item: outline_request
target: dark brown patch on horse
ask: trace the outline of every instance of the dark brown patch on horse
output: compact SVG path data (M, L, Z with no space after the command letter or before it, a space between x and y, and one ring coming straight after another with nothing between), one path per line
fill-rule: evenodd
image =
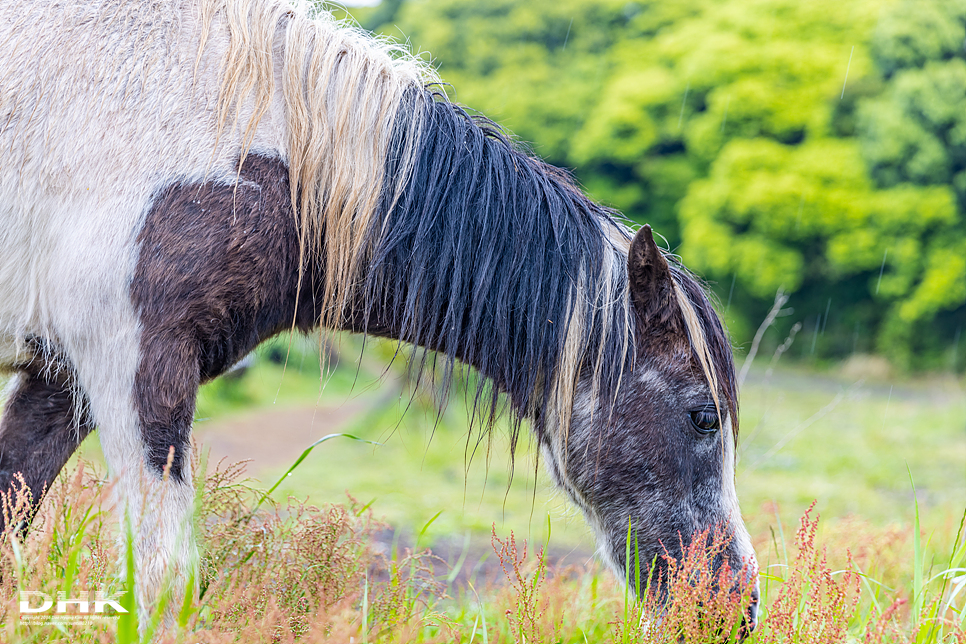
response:
M137 240L141 250L130 292L142 325L140 362L133 391L149 465L160 474L165 468L171 447L175 448L170 475L180 481L194 413L198 385L221 374L263 340L293 326L305 331L315 325L319 315L312 302L314 265L308 267L302 290L298 290L299 258L297 226L291 206L287 166L278 160L249 154L236 183L177 184L165 188L155 199Z
M21 381L7 400L0 423L0 492L9 495L20 487L15 477L19 471L31 493L31 516L38 507L47 489L70 457L83 440L94 428L94 423L87 410L86 401L76 401L70 369L38 353L28 362L17 368ZM0 515L0 530L5 530L7 517Z

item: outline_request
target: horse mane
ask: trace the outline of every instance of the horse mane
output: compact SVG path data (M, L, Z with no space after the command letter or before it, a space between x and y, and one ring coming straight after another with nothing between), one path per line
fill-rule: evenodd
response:
M384 196L383 221L368 272L362 306L368 315L386 317L401 339L470 363L494 386L492 394L507 393L519 417L538 417L566 435L577 379L586 368L595 392L613 397L632 354L632 326L627 294L626 251L630 231L615 219L612 212L589 200L575 185L566 172L542 162L518 147L490 120L472 116L437 92L425 90L409 95L407 114L416 114L423 125L408 186L396 202L390 189ZM399 138L393 149L403 150L407 143ZM392 161L387 172L394 174L396 161ZM452 361L443 380L448 382Z
M605 417L613 411L624 373L633 366L635 326L627 279L627 258L631 233L616 213L588 199L565 171L544 163L510 140L495 123L449 102L443 93L426 90L408 95L405 115L415 115L423 125L414 161L405 160L406 142L397 137L386 173L395 174L395 163L413 163L408 185L399 199L388 189L373 234L377 236L359 306L365 316L381 318L402 340L449 355L443 382L447 387L455 358L473 365L493 384L493 410L498 392L507 392L520 417L542 418L538 427L555 427L558 440L566 441L578 379L590 380L591 400L600 399ZM695 359L721 412L720 389L737 429L737 397L730 343L704 287L673 257L669 257L676 298ZM513 425L512 445L519 423Z
M202 0L202 32L198 61L209 39L213 23L225 20L230 39L223 63L217 113L218 137L234 126L243 128L240 169L258 127L279 89L284 100L287 156L292 203L298 219L303 272L309 258L325 253L325 281L320 300L323 325L336 327L347 307L360 263L371 249L363 245L387 183L397 197L411 169L400 163L397 175L385 177L385 164L405 94L437 78L427 63L409 54L404 48L334 19L329 13L300 0ZM410 148L419 144L420 122L411 116L406 121ZM276 88L275 69L278 61L281 67L281 88ZM250 105L248 123L240 123L242 110ZM403 150L404 159L412 156L411 150Z
M217 111L219 136L231 127L243 127L243 157L274 97L276 61L280 60L292 202L299 226L302 272L314 257L324 257L324 284L318 298L321 325L337 329L361 309L364 331L372 328L374 317L393 328L400 339L447 355L444 393L456 359L475 366L484 377L476 393L477 404L490 383L494 411L500 391L507 393L517 413L511 439L514 446L522 417L539 417L566 439L578 378L589 375L593 393L614 404L623 375L634 360L634 329L626 273L630 231L613 212L587 199L567 173L528 155L489 120L471 116L430 86L438 82L434 71L400 47L343 24L306 3L281 0L202 0L203 49L215 21L225 20L229 35ZM704 290L687 271L672 261L677 297L696 357L718 403L719 376L724 376L729 407L736 411L729 344ZM239 123L244 106L252 106L248 123Z

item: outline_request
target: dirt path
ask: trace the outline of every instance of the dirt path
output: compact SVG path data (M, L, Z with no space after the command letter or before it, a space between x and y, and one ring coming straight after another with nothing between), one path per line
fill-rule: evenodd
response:
M294 462L312 441L328 434L339 432L367 406L362 402L352 402L337 406L321 407L273 408L245 412L239 415L196 424L194 430L197 438L209 451L209 467L213 467L223 459L228 463L250 461L247 470L252 475Z

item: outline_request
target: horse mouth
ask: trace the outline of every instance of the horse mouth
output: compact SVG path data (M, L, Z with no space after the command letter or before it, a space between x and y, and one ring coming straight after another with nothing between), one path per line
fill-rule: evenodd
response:
M750 598L750 602L744 615L739 633L740 641L747 639L757 628L759 621L760 593L760 585L756 579L755 587L752 592Z

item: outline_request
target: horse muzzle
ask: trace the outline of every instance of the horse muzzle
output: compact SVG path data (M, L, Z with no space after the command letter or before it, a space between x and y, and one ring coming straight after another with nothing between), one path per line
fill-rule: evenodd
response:
M745 613L740 631L740 639L744 640L757 628L759 620L760 592L760 583L756 578L755 586L750 596L750 601Z

